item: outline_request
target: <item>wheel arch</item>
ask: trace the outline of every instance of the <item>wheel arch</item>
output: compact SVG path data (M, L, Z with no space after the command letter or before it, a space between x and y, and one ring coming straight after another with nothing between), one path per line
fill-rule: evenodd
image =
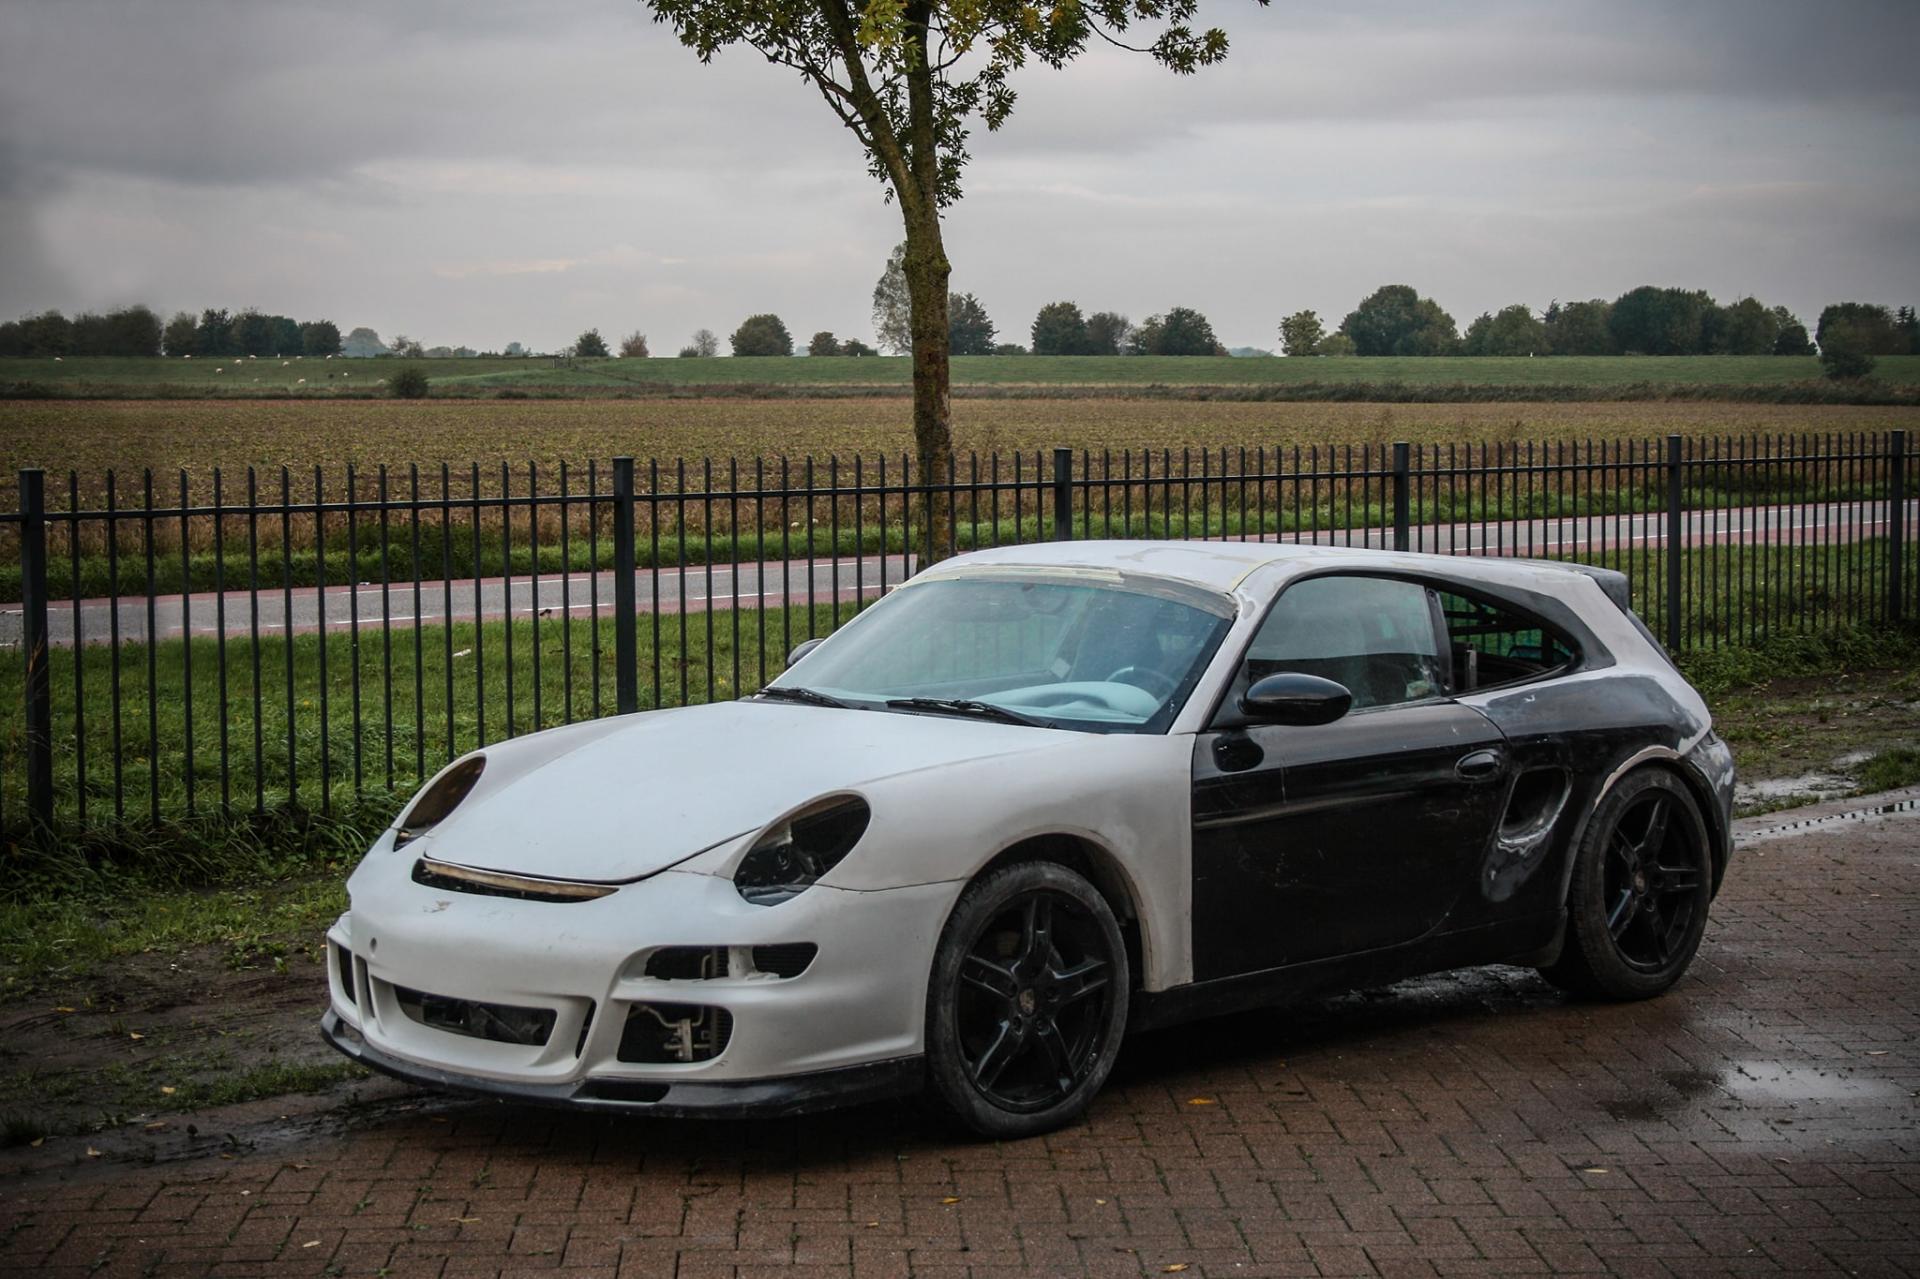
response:
M1089 881L1114 913L1127 949L1130 987L1137 990L1143 986L1146 959L1154 940L1146 935L1145 917L1139 906L1138 891L1119 857L1106 847L1083 835L1060 831L1027 836L1003 848L980 867L973 877L974 881L1008 865L1030 861L1050 862L1074 871Z
M1588 826L1606 798L1620 783L1633 774L1650 769L1668 773L1680 781L1694 801L1706 829L1713 868L1713 885L1716 892L1726 869L1730 854L1730 845L1719 808L1710 786L1689 767L1680 752L1664 746L1650 746L1630 754L1610 772L1587 807L1568 845L1569 851L1561 876L1561 900L1569 893L1577 851L1585 838Z

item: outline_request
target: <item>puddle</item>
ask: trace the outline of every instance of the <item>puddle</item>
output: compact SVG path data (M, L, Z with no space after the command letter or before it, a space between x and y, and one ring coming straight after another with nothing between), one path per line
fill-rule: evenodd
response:
M1720 1086L1734 1096L1747 1101L1782 1102L1856 1100L1866 1098L1902 1098L1907 1090L1889 1081L1871 1076L1857 1076L1836 1068L1788 1065L1777 1062L1735 1062L1732 1070L1721 1079Z
M1816 802L1844 797L1854 789L1856 784L1852 778L1835 772L1811 772L1794 777L1767 779L1749 782L1737 781L1735 788L1735 807L1738 812L1777 806L1780 801L1805 799L1811 796Z
M1692 1069L1665 1070L1656 1074L1661 1086L1601 1102L1608 1116L1619 1122L1651 1122L1672 1117L1687 1110L1738 1103L1777 1105L1835 1101L1890 1100L1908 1096L1907 1088L1877 1077L1850 1074L1845 1068L1791 1065L1775 1061L1737 1061L1724 1073Z

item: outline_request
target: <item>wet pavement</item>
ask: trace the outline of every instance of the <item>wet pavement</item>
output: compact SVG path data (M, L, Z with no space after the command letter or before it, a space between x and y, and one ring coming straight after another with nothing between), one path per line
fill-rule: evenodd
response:
M1524 969L1487 968L1156 1033L1130 1042L1113 1081L1084 1124L1041 1140L1002 1145L965 1142L906 1104L775 1123L680 1123L599 1119L393 1091L379 1105L202 1136L197 1158L156 1146L152 1165L47 1148L43 1165L0 1178L0 1273L25 1275L860 1276L1625 1274L1920 1274L1920 790L1750 819L1693 974L1668 997L1634 1006L1570 1002Z

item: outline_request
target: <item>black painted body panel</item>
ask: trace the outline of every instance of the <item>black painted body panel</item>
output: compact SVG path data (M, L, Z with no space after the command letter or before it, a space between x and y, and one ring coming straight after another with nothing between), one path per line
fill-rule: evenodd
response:
M1452 701L1436 700L1357 713L1318 727L1255 726L1200 734L1194 755L1193 936L1195 980L1204 981L1406 943L1439 929L1485 858L1505 791L1506 766L1478 778L1461 777L1456 765L1477 751L1501 752L1502 736L1486 717Z

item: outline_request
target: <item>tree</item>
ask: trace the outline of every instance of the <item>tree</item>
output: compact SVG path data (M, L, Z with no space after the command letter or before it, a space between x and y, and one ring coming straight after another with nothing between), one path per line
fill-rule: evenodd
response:
M610 353L606 343L596 328L591 328L582 333L576 340L574 347L574 356L586 358L606 358Z
M1911 354L1920 354L1920 318L1916 317L1915 309L1910 306L1902 306L1895 313L1894 326L1896 333L1903 341L1902 353Z
M1778 328L1773 351L1774 355L1807 356L1816 354L1816 349L1804 324L1785 307L1778 306L1772 309Z
M1129 49L1123 38L1131 29L1152 24L1161 29L1137 49L1177 73L1190 73L1225 58L1228 37L1218 29L1195 31L1190 25L1198 0L1082 0L1054 5L1031 0L872 0L856 7L843 0L776 0L748 5L728 0L644 0L703 61L730 45L745 44L808 81L864 149L871 171L886 185L901 214L905 235L902 269L909 301L914 397L914 437L922 481L935 486L949 478L953 451L950 390L949 283L951 268L943 243L941 211L959 198L970 121L978 115L992 132L1005 122L1016 103L1010 73L1033 60L1060 69L1095 41ZM929 508L928 549L937 558L951 545L949 511Z
M1824 353L1829 343L1829 333L1844 328L1846 332L1844 341L1857 347L1869 355L1901 354L1906 352L1905 336L1896 329L1893 315L1886 306L1853 302L1829 304L1822 311L1816 326L1815 339Z
M1872 347L1881 338L1878 329L1869 319L1836 318L1829 323L1824 315L1820 342L1820 361L1827 377L1836 380L1862 378L1871 373L1876 364Z
M1777 316L1756 299L1748 296L1722 308L1717 330L1717 349L1732 355L1760 355L1771 354L1777 342L1780 325Z
M415 367L406 367L398 370L387 379L389 395L397 398L416 399L427 397L429 389L429 379L422 369Z
M226 309L203 309L198 325L196 353L203 356L227 356L235 353L233 334L233 321Z
M1345 317L1338 331L1352 339L1357 354L1364 356L1438 355L1451 353L1458 341L1454 320L1434 300L1421 298L1411 286L1391 285L1378 288Z
M1642 285L1616 299L1609 313L1609 330L1616 347L1622 352L1652 355L1700 354L1705 348L1707 311L1715 305L1705 292Z
M973 294L952 294L948 304L950 354L955 355L982 355L993 353L996 328L981 304Z
M1562 307L1556 302L1550 305L1543 318L1549 354L1569 356L1595 356L1616 354L1616 349L1609 327L1610 304L1601 298L1572 303Z
M689 348L681 353L704 358L718 356L718 339L710 329L700 328L692 335Z
M1545 324L1524 304L1513 304L1494 314L1484 313L1470 325L1461 346L1461 353L1468 355L1505 356L1528 356L1548 353L1548 345Z
M1048 303L1037 312L1030 331L1032 353L1039 355L1080 355L1089 353L1091 345L1087 321L1077 304L1070 301Z
M1330 357L1350 357L1356 354L1355 345L1350 337L1343 333L1337 332L1324 337L1317 345L1315 354Z
M620 354L622 358L648 358L650 354L646 334L635 330L621 341Z
M164 354L177 357L191 355L197 350L197 320L190 312L182 311L176 313L167 323L163 331L162 346Z
M902 241L892 250L882 274L875 286L872 298L872 318L878 345L894 354L909 354L912 349L912 326L911 299L905 272L906 243Z
M1127 349L1133 333L1133 327L1126 316L1115 312L1095 312L1087 318L1088 353L1094 355L1117 356Z
M321 357L339 354L342 349L342 339L338 328L333 322L326 320L304 322L300 326L301 351L305 356Z
M235 354L243 356L270 356L274 354L274 334L271 319L254 308L248 307L233 318L231 333Z
M1139 354L1169 356L1225 355L1225 349L1218 341L1206 317L1197 311L1187 307L1174 307L1164 315L1151 316L1137 330L1134 339L1134 348Z
M1313 355L1325 334L1322 322L1313 310L1306 309L1285 317L1280 324L1279 333L1284 351L1289 356L1306 356Z
M733 356L792 356L793 342L788 330L778 316L770 313L753 315L743 322L729 339Z
M423 358L425 353L422 343L405 335L396 335L391 344L392 353L398 356L409 358Z
M858 339L848 337L840 345L840 354L849 357L872 357L877 355L878 351L873 347Z
M1025 346L1017 343L1002 343L995 346L991 354L998 356L1025 356L1030 353Z
M1468 356L1484 356L1488 354L1487 349L1493 321L1491 313L1483 312L1470 323L1462 339L1461 354Z
M843 353L840 344L831 331L820 331L813 335L808 346L808 355L813 356L837 356Z

